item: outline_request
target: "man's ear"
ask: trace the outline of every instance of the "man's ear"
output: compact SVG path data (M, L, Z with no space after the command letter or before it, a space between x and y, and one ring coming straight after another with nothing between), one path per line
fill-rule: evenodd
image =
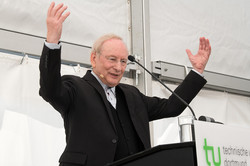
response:
M92 68L95 68L96 66L96 57L97 57L96 53L91 53L90 61L91 61Z

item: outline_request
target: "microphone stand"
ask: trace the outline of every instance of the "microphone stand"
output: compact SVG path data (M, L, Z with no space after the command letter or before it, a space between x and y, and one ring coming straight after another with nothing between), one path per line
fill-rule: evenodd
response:
M182 102L188 107L193 115L195 120L197 120L197 119L193 110L186 101L185 101L178 95L168 87L158 78L154 75L147 69L145 67L135 60L135 58L131 55L129 55L128 58L131 62L134 62L144 69L148 73L159 82L167 89L173 94Z

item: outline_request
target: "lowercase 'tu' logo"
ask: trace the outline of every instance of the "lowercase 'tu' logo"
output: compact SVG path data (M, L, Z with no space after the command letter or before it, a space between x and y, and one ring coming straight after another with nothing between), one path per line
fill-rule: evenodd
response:
M204 142L205 145L203 147L204 151L205 149L206 157L206 161L209 166L211 166L211 163L208 158L208 151L212 151L213 164L216 166L220 166L221 164L221 160L220 149L218 146L218 160L220 161L216 162L215 160L214 153L214 147L212 146L207 146L207 141L205 137Z

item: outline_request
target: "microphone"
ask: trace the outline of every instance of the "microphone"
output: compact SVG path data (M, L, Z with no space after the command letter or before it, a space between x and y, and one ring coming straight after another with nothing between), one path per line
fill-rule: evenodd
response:
M134 56L130 55L129 54L128 58L131 62L135 62L137 64L141 67L154 78L160 83L173 94L186 106L190 109L191 112L194 117L195 120L197 120L196 116L193 110L186 101L185 101L178 95L168 87L159 79L148 70L142 65L138 62L136 61Z
M198 120L208 122L214 123L223 124L222 122L218 122L213 119L213 118L205 116L200 116Z
M214 124L215 120L213 118L205 116L200 116L198 120L203 121L209 122L213 122Z
M102 78L104 78L104 75L102 74L98 75Z

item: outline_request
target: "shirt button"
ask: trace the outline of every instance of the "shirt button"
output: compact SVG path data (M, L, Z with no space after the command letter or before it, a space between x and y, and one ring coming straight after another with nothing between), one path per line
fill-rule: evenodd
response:
M115 143L113 144L117 143L117 140L116 139L112 139L112 143Z

